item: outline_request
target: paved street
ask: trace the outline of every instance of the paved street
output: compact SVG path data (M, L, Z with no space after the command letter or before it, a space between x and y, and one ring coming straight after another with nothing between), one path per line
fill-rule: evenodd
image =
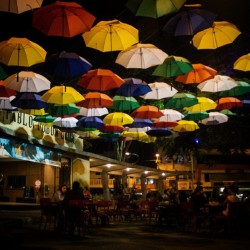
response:
M227 249L234 250L242 250L249 249L250 240L249 239L249 231L244 231L239 235L229 238L223 235L212 236L204 232L194 236L190 231L183 232L176 227L170 227L165 225L160 227L155 224L150 225L145 221L139 221L112 223L107 226L94 226L88 234L84 237L68 238L67 235L57 235L52 231L39 231L38 227L39 217L39 211L10 211L0 210L0 238L1 244L6 247L0 249L39 250L60 250L89 249L93 250L98 249L110 250L114 249L123 250L123 249L130 250L137 249L149 250L155 249L182 250L188 249L219 250Z

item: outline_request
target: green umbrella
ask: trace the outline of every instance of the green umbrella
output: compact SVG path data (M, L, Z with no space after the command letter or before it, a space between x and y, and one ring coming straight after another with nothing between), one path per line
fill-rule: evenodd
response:
M4 69L0 66L0 80L2 80L8 77L8 76Z
M40 123L42 125L47 125L45 126L52 125L53 121L57 118L50 115L41 115L39 116L35 116L33 120Z
M113 106L112 106L108 108L118 111L131 111L139 107L140 105L137 100L133 97L118 96L114 96L113 99Z
M237 115L228 109L222 109L224 110L220 110L219 112L224 114L228 116L235 116Z
M219 95L220 96L239 96L243 95L247 93L250 93L250 84L246 82L242 81L236 81L237 86L232 88L232 89L225 91L220 92Z
M47 110L46 111L52 115L57 116L63 117L64 116L68 116L79 113L80 111L80 107L79 107L72 103L73 104L66 104L62 105L56 104L49 104L49 106Z
M198 122L201 121L201 120L209 117L209 114L207 112L203 111L187 111L189 112L185 113L185 115L183 119L186 120Z
M152 74L155 76L159 76L167 78L174 77L176 76L185 74L193 70L193 67L191 62L185 58L184 57L174 56L168 56L164 61L164 62L156 67Z
M165 108L177 109L181 109L185 107L188 107L194 105L198 103L198 99L193 95L188 93L176 93L166 104Z

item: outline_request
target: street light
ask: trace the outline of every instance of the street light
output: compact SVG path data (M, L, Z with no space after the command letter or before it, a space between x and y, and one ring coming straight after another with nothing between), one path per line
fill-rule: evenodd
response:
M159 166L158 165L160 162L160 154L156 153L158 154L155 155L156 157L155 163L157 164L157 170Z

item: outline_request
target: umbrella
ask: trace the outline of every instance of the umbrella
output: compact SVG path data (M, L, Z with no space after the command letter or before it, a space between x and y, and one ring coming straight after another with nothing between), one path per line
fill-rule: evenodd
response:
M78 114L77 115L81 116L85 116L89 117L92 116L96 116L98 117L106 115L109 113L108 109L104 107L98 108L90 108L80 107L80 110Z
M170 129L166 128L153 128L147 131L146 132L147 135L155 137L164 137L172 135L173 133Z
M50 86L51 82L45 77L44 76L31 71L20 71L19 73L13 74L4 80L4 82L5 86L19 92L34 92L36 93L44 91L50 89Z
M0 99L7 98L12 97L10 96L14 96L18 93L16 91L4 85L4 81L0 80Z
M198 111L206 111L215 109L217 105L217 103L211 99L206 97L197 97L198 101L198 103L194 105L188 107L184 107L184 110L189 111L193 111L191 112Z
M198 99L193 95L189 93L177 93L166 103L165 107L167 108L174 109L181 109L185 107L191 106L198 103Z
M124 80L119 76L112 71L108 69L97 69L93 70L90 70L79 79L77 83L80 86L86 89L90 90L105 91L120 87L124 82Z
M187 0L136 0L138 1L133 0L129 0L128 2L127 0L126 6L129 10L137 16L149 17L154 18L158 18L163 16L166 15L177 12L184 4Z
M178 92L175 88L168 84L164 82L155 82L153 83L149 83L148 85L151 89L151 91L146 94L142 96L141 97L145 100L159 100L165 98L169 98L176 94Z
M173 131L178 132L189 132L194 131L198 129L199 129L199 127L197 123L193 121L181 120L177 122L179 124L172 128Z
M105 126L101 128L100 129L101 132L108 133L112 133L125 131L123 130L125 129L124 126L120 125L117 125L105 124Z
M51 55L45 62L45 66L48 72L52 74L54 77L62 79L67 79L76 77L80 77L83 74L87 73L88 71L92 66L92 64L82 57L77 54L78 53L70 52L62 51L62 52Z
M135 118L147 119L158 118L161 116L163 116L163 114L158 108L158 107L151 105L143 105L141 106L132 112L131 116Z
M219 112L228 116L235 116L236 114L237 113L233 113L231 110L225 109L221 110Z
M46 57L47 52L39 45L38 44L33 42L26 38L19 38L13 37L9 39L1 42L0 45L0 62L8 66L18 66L29 67L36 64L44 62Z
M119 21L120 20L112 20L108 21L101 21L97 23L94 27L92 27L90 31L86 32L82 35L86 46L103 52L116 51L120 51L126 49L132 45L138 43L139 33L137 29L130 25Z
M57 118L50 115L38 115L40 116L35 116L33 120L40 123L42 125L49 126L53 125L53 123L56 119Z
M246 82L242 81L236 81L237 86L232 88L229 90L220 92L219 95L220 96L240 96L245 94L250 93L250 84Z
M68 117L64 118L60 117L57 117L53 122L53 127L63 129L65 128L66 129L72 130L70 129L75 129L77 126L78 119L77 119L73 117Z
M41 96L35 93L23 92L25 93L19 93L16 97L16 98L11 101L11 104L16 107L23 109L38 109L45 108L47 107L47 103L41 98Z
M182 119L185 116L182 113L176 110L172 109L164 109L160 111L163 113L163 116L159 118L159 121L163 121L172 122L172 121L174 122Z
M76 131L76 132L79 136L80 138L85 139L95 139L99 138L100 132L99 130L87 131L83 131L79 130L81 131Z
M208 92L215 93L232 89L232 88L237 86L237 84L235 80L228 76L222 75L215 75L214 78L204 81L197 85L197 88L202 92Z
M109 114L105 116L103 120L104 124L117 125L125 125L133 123L134 119L129 115L125 113L121 112L112 112L114 113L109 113Z
M99 118L94 116L90 116L92 117L83 117L78 120L77 125L77 130L84 128L94 128L98 129L104 127L105 125L102 120L102 119Z
M29 108L21 109L23 108L18 108L18 112L23 113L30 115L37 116L43 116L48 114L46 113L44 108L36 109Z
M115 94L119 96L124 96L128 97L133 96L138 96L143 95L151 91L151 89L146 82L141 79L137 78L126 78L125 77L124 82L116 91Z
M72 116L73 114L77 114L80 110L80 107L77 106L73 103L61 105L57 104L53 104L49 103L48 108L45 110L50 114L57 117Z
M173 35L174 36L192 36L196 33L204 29L211 27L217 15L209 10L197 8L187 8L177 13L167 21L167 22L163 28L163 30Z
M61 104L59 105L64 104L77 103L85 99L84 98L78 91L76 91L73 87L65 86L55 86L53 87L42 95L42 99L48 103Z
M209 117L202 120L201 123L205 125L216 125L227 122L228 120L228 116L222 113L218 112L209 112Z
M84 100L76 104L79 106L89 108L96 108L111 107L113 104L113 99L107 95L103 93L97 92L88 92L88 93L83 95L84 99Z
M217 105L216 110L229 109L243 107L243 103L237 98L233 97L223 97L221 98L216 101Z
M32 26L43 33L49 36L56 36L67 37L69 38L83 33L90 30L96 19L93 15L86 10L79 4L75 2L69 2L57 1L34 11L33 15Z
M156 47L155 45L151 44L146 44L138 43L134 45L133 45L126 49L120 52L117 57L115 63L117 63L125 67L126 68L135 68L144 69L161 64L162 64L167 57L168 55L162 50Z
M153 72L153 75L156 76L161 76L166 78L173 77L175 76L184 74L189 72L193 70L193 69L192 65L190 61L183 57L177 56L168 56L164 61L163 63L157 66L156 67Z
M250 71L250 53L249 53L247 54L246 54L240 57L234 62L233 67L235 70L246 71L244 72L249 71Z
M39 8L42 6L43 0L5 0L1 0L0 3L0 11L12 13L16 14L20 14L24 12L29 11L34 9Z
M0 66L0 80L2 80L8 77L8 76L4 69Z
M109 108L113 110L120 111L130 111L135 109L139 107L140 105L137 100L133 97L118 96L114 96L113 99L113 105L110 107Z
M145 132L151 129L151 127L147 126L145 127L127 127L126 126L125 131L132 132Z
M175 81L184 83L185 84L198 84L206 80L213 78L217 73L218 72L214 69L208 66L201 64L192 64L193 70L183 75L180 75L176 77Z
M132 139L133 140L137 140L139 141L145 138L146 137L147 137L149 136L145 133L147 132L141 131L137 132L123 131L120 135L120 137L124 137L128 138L128 137Z
M177 121L167 121L155 120L153 123L153 127L158 128L169 128L174 127L179 124L178 123ZM160 116L159 120L161 118ZM164 117L163 115L162 117Z
M225 45L232 43L241 33L235 25L225 21L220 21L218 22L214 22L212 27L203 30L197 33L193 36L192 41L193 45L198 49L216 49Z
M186 120L198 122L204 119L209 117L209 114L205 111L187 111L189 112L185 113L185 115L183 119Z
M12 99L16 97L13 96L9 98L0 98L0 110L7 110L12 111L17 110L17 107L15 107L11 104L11 100L14 100Z
M153 124L153 123L150 119L134 118L134 119L133 123L129 124L129 127L133 128L148 127L152 126Z

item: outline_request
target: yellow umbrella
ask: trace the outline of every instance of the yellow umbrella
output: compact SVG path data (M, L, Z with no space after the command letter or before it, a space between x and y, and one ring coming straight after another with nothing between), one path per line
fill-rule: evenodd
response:
M221 21L217 22L214 22L212 27L206 29L199 32L194 35L192 41L194 46L198 49L216 49L219 47L232 43L241 33L237 27L233 24L225 21Z
M124 131L119 135L122 137L128 137L134 140L141 140L148 137L149 136L145 133L147 132L141 131Z
M84 100L84 97L77 91L72 87L66 86L55 86L53 87L42 95L42 99L47 102L50 103L63 105L65 104L76 103L80 102Z
M235 70L246 71L250 71L250 53L249 53L247 54L246 54L240 57L234 62L233 67Z
M173 131L178 132L189 132L194 131L198 129L199 129L199 127L197 123L193 121L181 120L179 122L178 120L178 125L172 128Z
M114 113L110 113L104 117L103 121L105 124L116 125L123 125L132 124L134 120L131 116L125 113L121 112L112 112Z
M120 51L126 49L132 45L139 42L139 31L131 25L121 22L118 20L112 20L110 21L101 21L97 23L94 27L92 27L90 31L86 32L82 35L86 46L103 52L116 51Z
M0 43L0 62L8 66L18 66L29 67L36 64L44 62L46 57L47 52L39 45L38 44L33 42L26 38L19 38L13 37L9 39Z
M184 110L191 111L191 112L202 111L206 111L215 109L217 105L217 103L211 99L206 97L197 97L198 101L198 103L194 105L188 107L184 107Z
M41 116L39 115L44 115L48 114L46 113L44 108L40 109L24 109L18 108L18 111L21 113L25 113L25 114L37 116L37 115Z

